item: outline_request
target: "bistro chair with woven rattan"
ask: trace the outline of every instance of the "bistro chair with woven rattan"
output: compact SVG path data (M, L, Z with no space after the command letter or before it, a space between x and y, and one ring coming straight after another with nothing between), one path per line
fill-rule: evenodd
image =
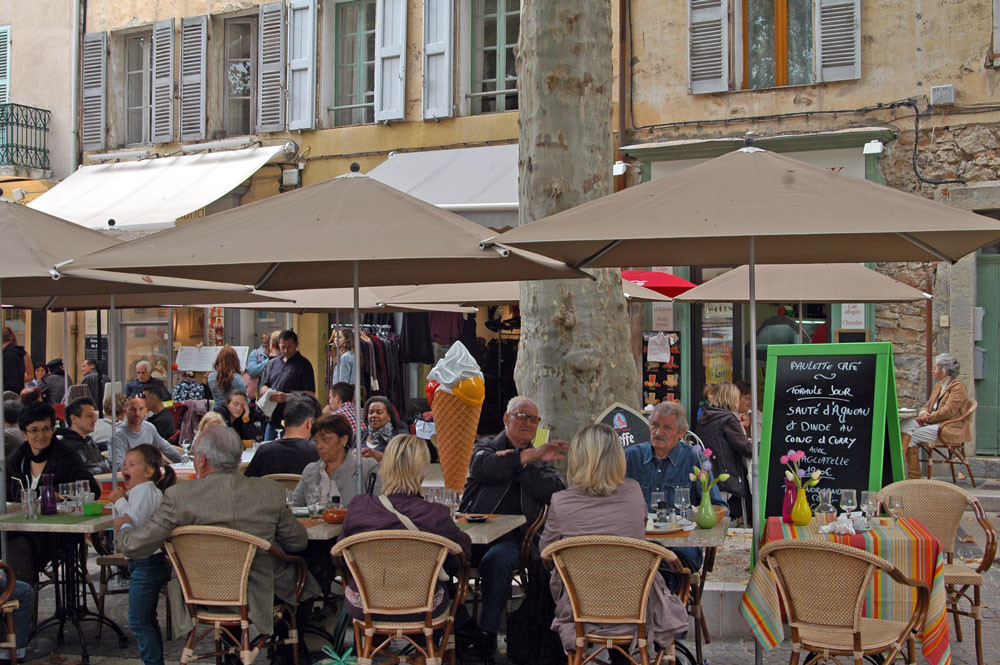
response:
M973 618L978 665L983 665L981 588L984 582L984 575L990 568L996 556L998 535L978 499L973 495L960 487L936 480L914 479L889 484L879 494L880 503L886 504L891 496L901 497L903 501L899 516L918 518L940 542L945 556L944 577L948 600L948 611L953 615L957 640L962 641L960 616ZM975 569L954 561L955 543L964 513L968 510L972 511L986 538L983 555ZM967 602L968 609L962 606Z
M297 569L296 597L300 596L306 580L306 566L303 558L288 555L264 539L236 530L211 526L183 526L173 530L163 545L179 579L184 599L194 623L181 656L181 664L213 656L218 661L224 655L236 653L244 665L250 665L261 648L275 647L287 644L292 646L293 664L298 665L298 634L295 614L282 602L274 606L274 620L288 623L288 637L283 639L276 635L261 634L250 640L248 583L251 566L258 552L264 552L275 558L295 565ZM211 632L215 638L215 650L209 653L195 654L195 647ZM223 646L223 635L239 648ZM199 635L200 626L208 627Z
M929 589L925 583L908 578L889 561L858 548L824 541L799 539L784 539L768 543L759 552L759 565L764 565L774 578L786 611L792 639L791 665L797 665L802 651L811 652L803 665L809 665L841 655L852 656L855 665L861 665L865 656L886 653L884 662L891 663L901 651L904 643L909 645L907 663L913 663L913 644L911 633L923 620L929 601ZM862 616L867 589L879 570L896 582L916 588L916 600L907 622Z
M673 553L658 544L620 536L591 535L567 538L548 545L541 553L544 562L553 562L566 590L571 605L576 634L576 648L569 656L571 665L583 665L592 661L603 651L620 652L634 664L650 665L646 627L648 597L661 562L666 561L682 578L679 587L683 592L679 599L686 604L690 586L690 574ZM665 659L669 662L675 662L674 645L655 645L656 653L654 662L658 665ZM621 626L621 631L587 632L587 624L612 624ZM638 646L638 662L630 653L633 642Z
M976 484L965 449L965 442L955 443L945 443L938 440L933 442L917 444L922 454L922 461L926 463L926 478L931 479L934 464L949 464L953 483L957 483L957 478L955 470L956 465L965 466L971 482L974 488ZM939 429L948 424L969 420L973 417L978 407L978 401L970 400L968 410L956 417L939 423Z
M271 480L279 483L287 490L294 491L298 485L302 478L301 474L283 473L275 473L262 476L262 478Z
M461 547L449 539L427 532L403 530L379 530L355 534L337 543L330 552L342 573L345 584L353 580L361 600L363 619L353 619L358 665L370 665L377 654L391 657L385 663L399 663L401 658L387 651L394 639L402 639L422 657L426 665L441 665L445 651L449 654L449 663L455 664L453 629L456 609L464 603L468 580L468 566ZM454 588L450 605L434 615L434 598L437 585L445 560L450 556L459 563L458 582ZM414 620L404 615L423 615L423 620ZM423 640L414 640L422 634Z
M14 613L19 607L19 601L11 599L15 586L16 579L13 570L7 563L0 561L0 568L3 572L5 577L5 585L0 593L0 614L4 619L7 636L5 641L0 642L0 648L5 648L9 651L10 665L17 665L17 644L14 623ZM19 645L23 648L27 645Z

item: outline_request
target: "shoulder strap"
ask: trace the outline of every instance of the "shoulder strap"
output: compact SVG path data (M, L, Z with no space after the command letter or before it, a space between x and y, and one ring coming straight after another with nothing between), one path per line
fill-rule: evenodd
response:
M394 514L407 529L413 531L419 531L415 524L406 516L395 509L388 497L384 495L380 495L378 498L385 508Z

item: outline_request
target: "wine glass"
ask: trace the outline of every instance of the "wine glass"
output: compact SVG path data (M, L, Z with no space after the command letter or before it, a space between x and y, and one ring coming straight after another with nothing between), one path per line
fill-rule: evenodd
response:
M307 489L306 497L310 518L314 519L320 519L322 511L322 506L320 502L320 496L321 494L319 486L315 486Z
M73 484L71 483L60 483L58 487L58 491L60 502L62 505L60 512L72 512L73 508L72 500Z
M88 481L84 480L78 480L73 483L74 487L73 491L73 495L75 503L75 512L83 513L83 504L90 489Z
M680 486L674 488L674 505L678 510L681 521L685 520L687 508L691 505L690 492L690 488Z
M857 501L856 490L852 489L842 489L840 495L840 506L843 511L848 514L854 511L857 507Z
M293 496L294 496L293 490L285 489L285 502L287 507L291 510L294 504L294 500Z
M872 491L862 491L861 496L861 506L865 519L866 527L871 528L871 518L877 509L877 493Z
M897 523L903 508L903 500L901 496L890 496L886 508L888 514L892 519L894 523Z

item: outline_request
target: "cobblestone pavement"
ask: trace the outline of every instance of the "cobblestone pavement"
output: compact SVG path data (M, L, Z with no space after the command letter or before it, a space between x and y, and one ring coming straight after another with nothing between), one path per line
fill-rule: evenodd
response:
M983 648L985 663L1000 663L1000 562L988 572L983 590L984 612ZM128 645L121 649L112 631L105 629L100 639L96 638L94 623L87 623L85 629L93 665L141 665L134 639L130 634ZM754 645L752 640L716 640L704 647L705 662L711 665L732 665L752 663L754 659ZM971 561L981 556L985 535L968 512L960 530L956 559ZM54 652L29 662L47 665L74 665L80 662L80 648L73 628L67 625L66 638L63 644L56 647ZM972 619L963 619L962 626L964 642L955 641L954 622L950 620L951 648L955 665L976 665ZM127 594L108 596L108 614L127 632ZM763 656L763 662L769 665L789 662L790 647L787 641ZM165 659L167 663L178 663L184 639L177 639L165 643ZM43 619L53 612L52 592L44 589L38 615ZM311 644L312 661L322 658L319 643ZM994 511L987 514L993 525L1000 525L1000 514ZM41 635L51 642L55 637L55 630L49 630ZM496 661L496 665L507 665L507 660L502 654ZM262 655L257 662L261 665L266 665L267 659ZM92 566L93 578L97 580L97 568ZM917 663L926 662L918 655ZM960 542L971 537L974 542Z

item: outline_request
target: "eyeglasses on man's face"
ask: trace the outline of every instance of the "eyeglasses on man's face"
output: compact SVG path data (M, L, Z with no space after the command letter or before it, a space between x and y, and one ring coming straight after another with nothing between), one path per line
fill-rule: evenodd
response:
M536 425L540 423L540 418L539 416L526 413L522 412L518 412L511 414L514 418L523 423L530 423Z

